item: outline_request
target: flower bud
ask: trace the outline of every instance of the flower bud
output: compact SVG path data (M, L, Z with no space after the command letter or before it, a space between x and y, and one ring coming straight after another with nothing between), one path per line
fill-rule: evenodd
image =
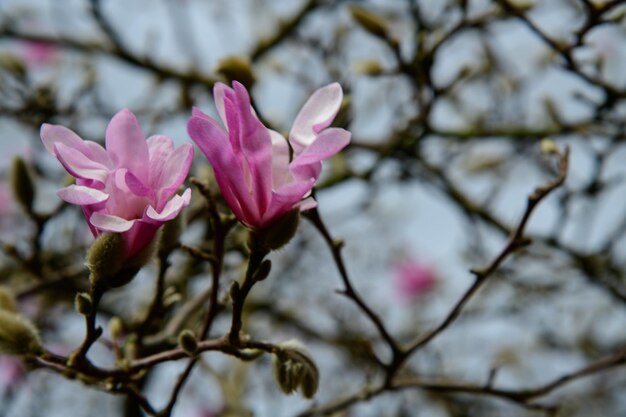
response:
M93 301L91 297L88 293L82 292L76 293L75 302L75 309L82 315L86 316L92 313L93 309Z
M198 347L196 338L193 332L188 329L184 329L186 330L181 331L178 337L178 343L181 348L186 354L190 356L194 356L197 352Z
M266 227L262 229L255 230L251 232L249 245L252 250L258 250L262 252L267 252L279 249L290 241L295 235L299 223L300 215L299 209L293 209Z
M541 152L545 154L558 154L559 150L555 142L550 138L545 138L541 141L540 146Z
M388 39L388 24L382 17L360 6L354 4L349 7L351 15L362 28L374 36L385 39Z
M247 57L237 56L227 56L218 62L216 69L216 72L224 77L229 84L234 81L238 81L248 89L252 87L256 80L250 61Z
M124 325L120 317L114 316L109 321L108 326L108 330L110 335L113 340L116 340L120 338L124 330Z
M23 159L18 157L13 160L10 177L12 190L14 195L17 200L28 213L32 213L32 208L35 196L35 186L32 174L29 167Z
M305 398L312 398L318 389L319 383L319 371L314 361L304 347L297 340L292 340L279 345L279 350L272 356L272 366L274 377L282 391L286 394L290 394L299 389L302 394Z
M240 287L238 282L236 281L234 281L231 285L229 291L229 295L232 301L233 301L239 298L240 292Z
M366 59L358 61L354 64L353 69L358 73L369 76L378 76L383 74L384 70L382 66L379 61L370 59Z
M12 355L37 355L43 353L43 348L40 341L37 330L33 324L18 314L3 310L0 310L0 352Z
M17 307L15 299L13 295L8 288L4 287L5 286L0 286L0 310L9 311L7 312L17 313Z

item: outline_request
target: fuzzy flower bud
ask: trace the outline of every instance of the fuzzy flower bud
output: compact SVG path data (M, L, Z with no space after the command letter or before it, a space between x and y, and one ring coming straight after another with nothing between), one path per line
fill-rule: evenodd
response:
M26 163L22 158L18 157L14 159L11 169L11 173L10 177L12 190L14 195L17 200L27 212L31 213L35 195L35 183L30 169Z
M273 355L272 360L272 366L274 377L282 391L286 394L290 394L299 389L302 394L305 398L312 398L318 389L319 383L319 372L315 363L308 352L301 343L295 340L292 340L279 345L280 350Z
M0 352L12 355L37 355L43 353L43 348L40 341L37 330L33 324L18 314L3 310L0 310Z

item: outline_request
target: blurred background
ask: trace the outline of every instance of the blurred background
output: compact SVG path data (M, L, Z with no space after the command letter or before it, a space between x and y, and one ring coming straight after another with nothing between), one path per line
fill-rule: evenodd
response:
M469 269L487 266L500 252L525 211L528 194L557 175L554 148L571 150L567 183L540 203L525 230L532 243L507 260L466 304L458 318L408 359L399 376L418 381L400 388L375 390L383 375L372 354L389 361L389 347L354 302L336 292L343 287L328 246L309 222L303 221L294 241L272 256L274 267L269 278L254 288L247 306L246 329L254 338L277 343L296 338L306 345L321 370L320 390L313 400L283 395L272 380L269 357L245 363L217 353L205 353L179 398L173 416L423 416L626 416L626 351L626 144L626 5L624 1L576 0L383 0L373 1L305 0L0 0L0 282L17 296L21 311L39 326L46 348L63 355L72 351L83 338L83 319L73 309L74 293L85 286L84 254L92 238L77 207L63 206L54 192L69 180L52 156L46 154L38 135L42 123L64 124L86 139L102 141L107 121L122 107L136 113L146 134L166 134L178 144L190 142L185 126L193 105L215 116L211 85L238 79L249 88L258 114L272 128L286 133L305 99L317 88L337 80L346 95L337 124L354 133L350 147L327 163L316 193L320 213L333 236L344 241L343 256L354 286L397 341L408 344L442 322L475 280ZM29 372L14 358L0 356L0 416L142 416L132 400L104 392L44 370ZM210 286L208 267L179 249L166 276L170 317ZM131 284L108 295L98 320L105 326L114 316L131 323L150 303L157 266L147 266ZM34 214L25 212L10 193L10 166L16 155L28 162L37 180ZM184 362L162 364L148 373L141 389L157 409L164 406ZM203 248L207 234L203 199L198 193L188 211L182 243ZM223 289L241 276L245 262L240 248L245 238L242 227L234 233L226 258ZM94 346L93 361L107 366L114 362L109 345L102 343ZM199 151L192 174L210 183L212 171ZM548 384L604 359L603 365L556 387ZM228 330L229 314L223 311L210 334L216 338ZM509 392L538 391L526 400L490 392L491 387ZM425 379L443 384L446 390L419 382ZM38 215L50 215L43 225Z

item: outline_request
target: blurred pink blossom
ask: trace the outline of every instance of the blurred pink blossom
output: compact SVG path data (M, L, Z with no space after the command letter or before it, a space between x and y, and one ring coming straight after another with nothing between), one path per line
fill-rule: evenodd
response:
M394 285L397 292L400 297L406 300L413 300L430 294L437 284L437 277L433 268L428 264L412 259L405 259L393 265Z
M278 218L295 208L302 210L313 208L318 203L309 195L321 173L321 162L337 153L350 142L351 133L341 128L328 128L339 110L344 92L338 82L318 89L308 100L298 114L289 135L289 143L281 134L265 127L258 118L251 104L248 93L243 85L235 81L232 88L218 82L214 88L215 103L224 128L215 120L197 109L193 109L193 114L188 123L188 132L190 136L206 156L213 168L216 179L224 198L238 219L250 228L259 229L266 227ZM293 158L290 157L289 144L293 151Z
M56 57L59 51L59 47L55 43L43 41L25 41L22 47L22 56L27 63L33 66L43 66L51 63Z
M68 172L76 178L76 184L60 189L56 194L68 203L80 205L94 237L104 232L121 233L124 239L126 257L130 258L152 241L159 227L164 223L176 217L190 202L191 190L187 188L182 196L175 193L187 176L193 157L193 146L186 143L175 149L171 138L160 135L152 136L146 140L136 117L128 110L124 108L113 117L106 130L106 149L95 142L82 139L72 131L62 126L45 124L41 128L41 138L46 149L55 156Z
M25 369L20 360L11 356L0 355L0 392L5 392L13 388L18 384L22 382L26 374Z

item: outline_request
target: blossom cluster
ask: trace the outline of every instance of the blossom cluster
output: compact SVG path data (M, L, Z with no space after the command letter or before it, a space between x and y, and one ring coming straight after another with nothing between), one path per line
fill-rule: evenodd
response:
M223 125L194 107L187 126L189 135L206 156L213 168L220 191L234 214L243 224L254 230L265 228L293 209L306 210L316 206L310 192L321 174L321 162L337 153L349 143L351 134L343 129L329 127L338 113L343 97L341 86L336 83L320 88L309 98L296 118L287 140L281 134L264 126L252 107L250 97L244 86L235 81L231 87L219 83L214 86L215 104ZM75 179L75 183L59 190L57 194L63 201L81 206L90 229L95 237L107 232L121 235L123 243L123 256L129 260L153 241L160 226L173 219L190 204L191 190L187 188L180 195L176 193L187 177L194 157L194 147L189 143L176 148L171 138L159 134L146 138L134 114L124 108L113 117L105 131L105 148L93 141L85 140L65 126L45 124L41 127L41 138L45 147Z

